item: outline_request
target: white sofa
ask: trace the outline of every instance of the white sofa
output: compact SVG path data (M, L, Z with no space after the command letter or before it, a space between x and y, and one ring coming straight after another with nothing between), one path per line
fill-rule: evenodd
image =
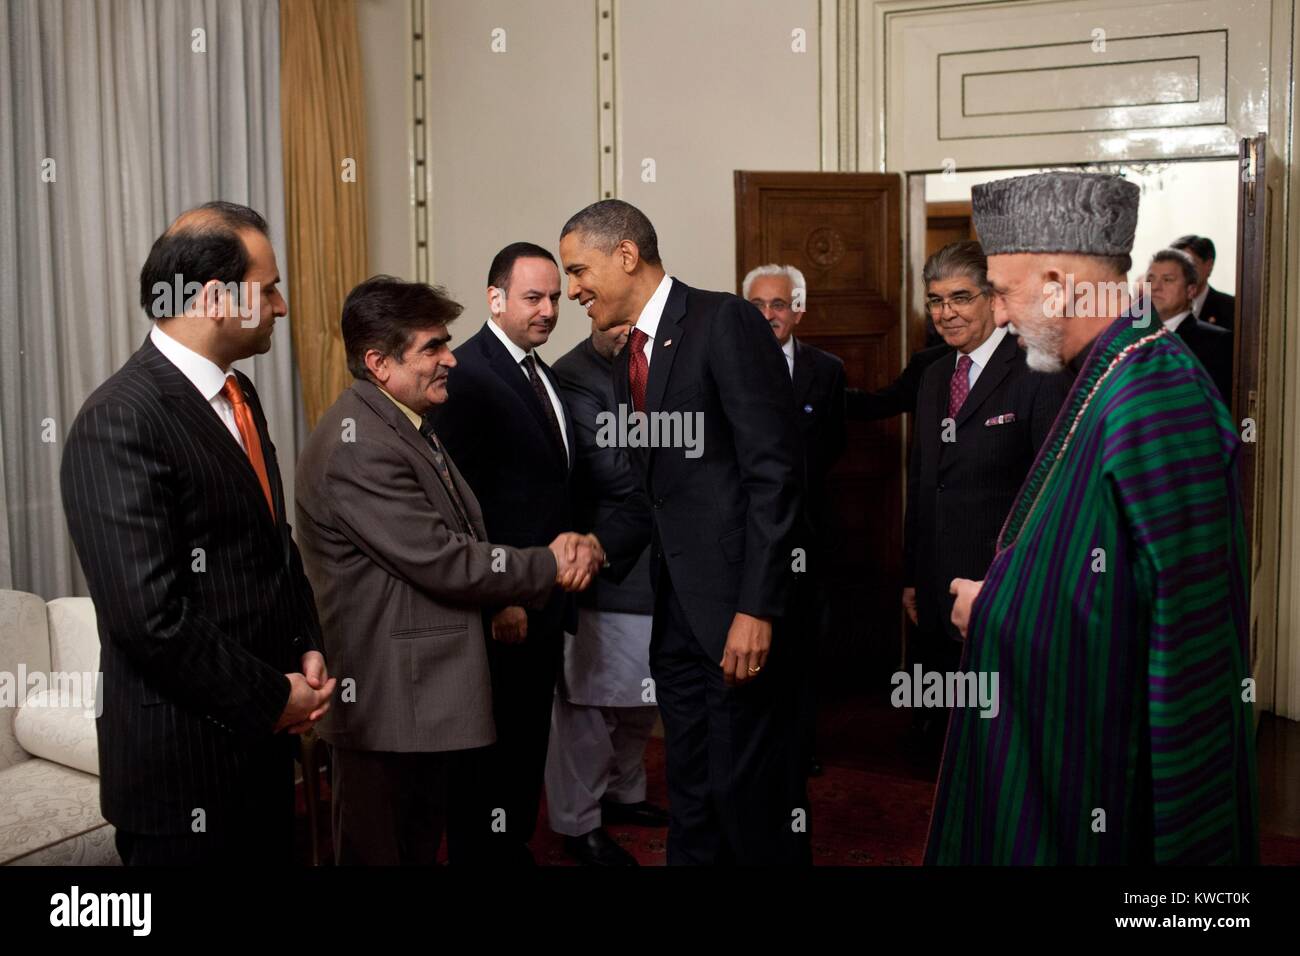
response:
M112 827L100 814L97 748L92 700L61 704L53 690L41 693L38 686L42 682L51 687L61 674L98 674L99 646L94 608L89 598L62 598L47 602L34 594L0 589L0 680L9 684L0 686L0 865L120 865Z

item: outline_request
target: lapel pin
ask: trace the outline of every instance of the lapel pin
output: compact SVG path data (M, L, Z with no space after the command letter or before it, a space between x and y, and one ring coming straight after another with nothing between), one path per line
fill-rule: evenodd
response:
M667 339L662 342L662 347L666 348L671 346L672 342L672 339Z

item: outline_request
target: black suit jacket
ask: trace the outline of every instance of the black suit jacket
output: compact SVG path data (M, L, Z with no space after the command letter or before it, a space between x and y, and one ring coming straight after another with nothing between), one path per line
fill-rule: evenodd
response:
M639 475L627 449L600 443L601 413L616 413L612 361L601 356L588 337L555 362L553 370L574 427L577 457L572 484L573 508L577 530L585 532L594 530L639 488ZM627 577L617 582L602 574L577 600L579 606L626 613L652 614L655 607L649 572L649 550L647 546Z
M944 441L950 384L957 358L932 363L921 380L908 476L908 496L905 521L904 585L916 588L920 629L960 637L950 620L953 597L947 592L952 577L982 580L995 552L996 538L1041 445L1046 438L1072 382L1064 372L1050 375L1030 371L1016 337L1007 334L993 353L955 418L954 441ZM1015 419L996 424L990 420L1012 415Z
M955 353L955 349L946 343L924 348L914 353L902 373L890 384L874 393L853 388L846 389L846 411L848 419L869 421L887 418L897 415L914 413L921 379L928 367L936 361Z
M1227 329L1200 320L1189 315L1178 324L1177 333L1189 349L1203 365L1216 385L1225 404L1231 407L1233 370L1233 334Z
M102 712L98 725L102 812L118 829L141 834L189 834L195 809L204 809L208 832L215 833L265 790L268 755L282 754L286 770L295 742L290 735L271 733L290 695L286 672L300 671L302 653L323 648L313 596L287 522L278 461L252 381L236 372L258 428L275 507L274 521L246 453L192 383L148 339L129 361L89 397L71 427L61 465L61 488L68 525L95 605L101 642Z
M1220 291L1210 285L1200 313L1197 318L1204 322L1229 330L1233 328L1235 315L1235 297Z
M574 425L562 403L569 454L555 442L543 409L524 372L487 324L455 350L457 365L451 370L448 382L449 399L429 413L434 429L478 499L491 543L522 548L548 545L561 533L574 530L569 487L572 470ZM566 624L573 627L572 602L558 587L542 609L528 609L530 634L556 632ZM539 375L547 377L559 397L559 383L548 366L535 354Z
M786 614L793 584L792 550L812 537L801 517L802 449L789 370L771 329L754 306L731 294L692 289L674 278L652 347L645 403L647 411L701 416L704 438L700 456L688 459L686 448L634 448L631 453L642 477L641 488L597 529L616 580L628 572L647 543L652 545L651 567L656 589L665 571L703 649L719 662L736 612L776 619ZM630 348L624 348L614 366L616 401L632 410L628 376Z
M795 347L792 384L794 392L796 412L805 451L804 472L805 504L809 518L820 543L825 546L831 518L827 490L827 477L846 447L845 394L845 371L842 359L794 338Z

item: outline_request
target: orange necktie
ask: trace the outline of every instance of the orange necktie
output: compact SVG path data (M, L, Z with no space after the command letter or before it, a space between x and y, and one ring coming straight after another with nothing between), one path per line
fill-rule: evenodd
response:
M257 429L251 412L236 378L232 374L226 378L222 393L230 402L233 407L236 423L244 444L247 455L261 485L274 521L275 513L271 489Z

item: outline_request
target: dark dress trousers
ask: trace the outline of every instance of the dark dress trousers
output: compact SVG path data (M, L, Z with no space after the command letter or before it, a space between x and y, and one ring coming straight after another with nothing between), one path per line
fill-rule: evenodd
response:
M878 391L870 392L850 387L845 391L847 419L857 421L871 421L914 412L922 376L928 367L942 358L954 354L955 350L945 343L924 348L914 353L902 373L891 383Z
M550 545L557 535L574 529L569 490L573 452L573 424L565 412L568 453L555 438L544 408L523 369L486 325L454 351L457 363L448 380L449 399L427 416L479 502L490 542L520 548ZM525 861L539 812L554 690L562 662L564 626L575 626L574 605L570 597L557 587L543 607L528 610L527 639L518 645L493 641L487 628L497 742L485 756L474 794L463 793L455 800L449 824L449 848L455 863L458 846L467 848L462 858L482 858L474 847L485 832L491 840L492 859L506 862ZM537 358L538 375L548 378L558 397L560 390L548 366ZM505 811L504 834L500 833L500 810Z
M1233 372L1233 333L1226 328L1217 326L1188 315L1179 324L1176 331L1187 347L1203 365L1218 389L1225 404L1231 408Z
M323 414L304 447L297 470L298 531L307 572L314 585L332 675L339 680L332 708L318 727L334 754L332 803L336 861L346 864L434 864L448 809L451 782L461 770L462 752L491 745L495 738L482 606L543 603L550 598L556 571L554 556L545 547L521 550L490 543L477 500L449 454L442 454L448 474L441 475L435 445L377 385L358 380Z
M1008 333L994 351L956 415L952 441L944 441L951 380L956 368L956 356L931 364L921 381L909 469L905 524L904 585L916 588L921 653L935 662L924 661L928 669L955 669L961 638L950 620L953 598L948 592L953 577L982 580L994 555L997 536L1015 498L1064 401L1072 380L1065 373L1045 374L1030 370L1017 338Z
M304 652L323 649L312 593L286 520L278 460L253 383L235 372L257 427L274 504L273 516L248 457L221 419L186 376L148 340L125 364L87 399L69 433L61 467L62 496L68 524L96 610L101 645L102 713L97 722L102 813L117 829L126 862L289 862L293 849L293 761L297 738L272 731L289 698L288 672L300 671Z
M1205 300L1199 313L1196 317L1202 321L1229 330L1233 329L1235 314L1235 296L1224 293L1210 286Z
M628 572L649 542L656 604L649 660L665 731L671 819L668 844L668 863L808 863L808 807L799 755L795 702L799 633L786 619L793 593L792 550L812 540L801 512L802 449L789 370L769 327L755 307L731 294L695 290L674 279L652 344L644 411L698 416L704 432L699 458L681 447L633 448L632 455L642 479L639 489L597 528L616 579ZM726 687L720 663L730 627L737 612L775 620L769 661L758 676L743 685ZM614 385L618 403L633 410L629 378L630 345L615 362Z

